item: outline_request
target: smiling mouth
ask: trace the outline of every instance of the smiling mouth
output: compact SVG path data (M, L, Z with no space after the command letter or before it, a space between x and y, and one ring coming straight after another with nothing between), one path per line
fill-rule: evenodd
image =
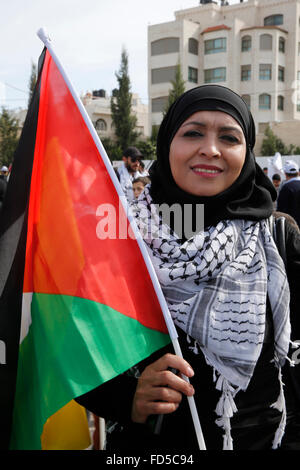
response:
M215 167L209 167L195 166L190 169L194 170L192 171L200 175L209 176L215 176L222 173L223 171L222 169Z

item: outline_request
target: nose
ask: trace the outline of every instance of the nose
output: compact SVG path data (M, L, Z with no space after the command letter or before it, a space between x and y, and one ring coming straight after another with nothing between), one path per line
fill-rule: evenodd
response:
M221 156L221 152L219 148L219 143L217 137L212 135L206 135L205 138L201 139L201 141L199 147L198 152L201 156L205 156L207 158L218 158Z

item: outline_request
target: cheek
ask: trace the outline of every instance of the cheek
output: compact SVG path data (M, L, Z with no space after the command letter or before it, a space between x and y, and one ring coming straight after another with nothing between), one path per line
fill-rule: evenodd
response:
M246 151L245 149L241 152L237 152L230 155L229 156L227 160L228 164L232 171L234 173L238 175L239 175L244 165L246 156Z
M176 175L181 174L186 160L186 150L183 144L177 143L173 141L170 147L169 157L169 161L171 172L174 179Z

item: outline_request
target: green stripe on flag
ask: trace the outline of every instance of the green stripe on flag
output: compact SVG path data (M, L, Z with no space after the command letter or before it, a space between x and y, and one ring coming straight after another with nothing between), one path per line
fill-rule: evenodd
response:
M125 371L148 356L153 352L169 343L170 339L168 335L145 327L136 320L122 314L105 305L81 298L61 295L33 294L31 310L32 320L28 334L23 341L20 347L12 442L11 449L41 449L40 438L44 424L49 417L72 399L85 393Z

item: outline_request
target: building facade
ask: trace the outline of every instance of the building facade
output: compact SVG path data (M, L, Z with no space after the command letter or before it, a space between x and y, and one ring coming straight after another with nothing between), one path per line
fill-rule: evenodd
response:
M300 127L300 0L250 0L227 6L226 2L212 2L176 12L174 21L148 26L148 81L150 128L160 124L163 111L177 64L180 63L187 89L206 83L217 83L231 88L244 98L251 110L256 124L259 143L267 124L277 122L281 124L282 132L289 127L289 123L299 119L299 130L295 134L293 143L298 145Z
M98 133L101 138L108 137L114 139L115 137L114 129L111 112L111 97L103 90L99 90L87 93L81 97L83 103L88 114ZM132 113L136 115L137 119L137 124L136 129L140 134L141 139L149 137L149 130L148 105L143 104L138 94L132 93Z

